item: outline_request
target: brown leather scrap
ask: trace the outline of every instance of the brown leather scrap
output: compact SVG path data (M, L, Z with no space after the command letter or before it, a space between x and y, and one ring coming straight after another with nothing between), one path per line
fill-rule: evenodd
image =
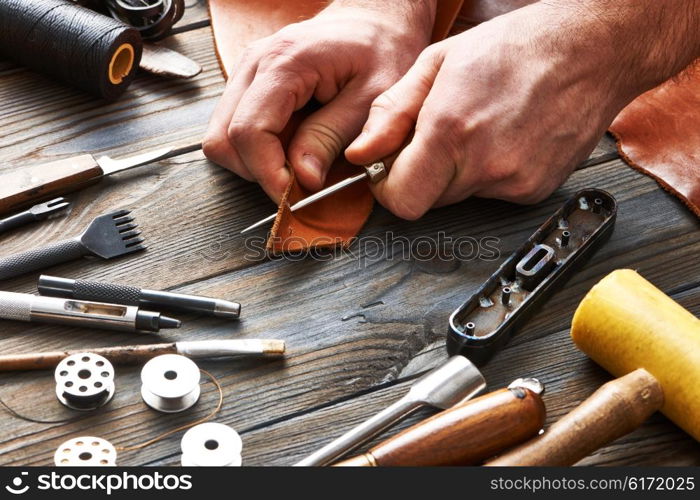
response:
M306 191L297 183L293 176L280 205L267 244L268 250L274 253L303 250L310 247L330 247L349 244L365 223L372 210L374 199L366 183L358 183L294 213L289 212L289 206L312 193ZM283 0L209 0L211 21L219 63L226 78L248 43L273 34L286 25L310 18L329 4L328 0L287 1ZM433 32L433 41L445 38L464 0L440 0ZM360 172L360 167L352 165L340 157L331 168L325 182L325 187ZM299 123L301 118L297 116L293 121ZM309 112L301 109L300 114Z
M610 127L611 133L616 137L620 154L629 165L655 179L662 187L680 198L696 215L700 217L700 69L692 68L637 98L621 112Z

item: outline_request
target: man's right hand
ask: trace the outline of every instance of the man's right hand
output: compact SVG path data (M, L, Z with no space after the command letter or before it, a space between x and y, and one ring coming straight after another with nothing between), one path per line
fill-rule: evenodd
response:
M397 81L406 71L429 41L435 10L434 0L414 2L395 0L378 3L364 0L337 0L312 19L287 26L275 34L250 45L234 68L222 97L210 121L202 148L207 157L250 181L257 181L275 202L279 201L290 178L284 160L289 160L300 183L310 190L320 190L331 163L359 133L367 117L372 101ZM314 96L323 106L303 121L292 138L286 156L278 136L287 124L293 112L306 104Z

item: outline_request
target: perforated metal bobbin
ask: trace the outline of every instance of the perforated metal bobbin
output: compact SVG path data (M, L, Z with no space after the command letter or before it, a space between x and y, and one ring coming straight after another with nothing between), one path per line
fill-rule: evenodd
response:
M173 354L165 354L154 358L147 362L142 369L141 376L142 385L141 390L142 398L147 405L156 410L167 413L174 413L183 411L193 406L200 397L200 370L192 360L184 356Z
M229 426L218 423L204 423L193 427L185 433L181 441L181 448L182 452L181 461L182 466L241 466L241 459L242 441L238 433Z
M114 369L111 363L105 358L93 353L85 352L71 355L63 359L57 366L55 370L56 394L60 402L71 409L83 411L93 410L106 404L112 399L115 390L114 377Z
M89 436L83 436L66 441L59 446L54 455L54 462L56 466L116 466L117 453L115 447L109 442L101 438Z

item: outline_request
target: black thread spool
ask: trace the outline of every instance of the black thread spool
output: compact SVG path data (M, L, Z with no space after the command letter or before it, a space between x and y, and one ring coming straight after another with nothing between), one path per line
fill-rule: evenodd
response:
M115 100L125 91L135 76L141 57L142 43L139 33L134 29L120 22L77 5L67 0L0 0L0 54L38 72L52 76L68 84L82 89L107 100Z

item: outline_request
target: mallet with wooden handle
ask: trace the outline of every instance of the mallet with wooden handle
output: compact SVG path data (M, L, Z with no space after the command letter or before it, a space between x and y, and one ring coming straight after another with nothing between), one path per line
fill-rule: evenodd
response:
M555 424L542 436L492 461L487 465L568 465L577 461L604 444L633 430L658 409L697 440L700 440L700 320L632 270L618 270L605 277L586 296L577 309L572 324L571 335L576 345L604 368L620 378L606 384L578 408Z
M424 466L473 465L536 434L544 426L545 408L541 398L544 387L535 379L518 379L508 387L457 405L411 427L374 447L366 453L338 463L337 466Z
M489 466L559 466L572 465L608 443L634 430L663 405L663 391L655 378L643 369L639 369L629 374L605 384L574 410L555 423L541 435L486 463Z

